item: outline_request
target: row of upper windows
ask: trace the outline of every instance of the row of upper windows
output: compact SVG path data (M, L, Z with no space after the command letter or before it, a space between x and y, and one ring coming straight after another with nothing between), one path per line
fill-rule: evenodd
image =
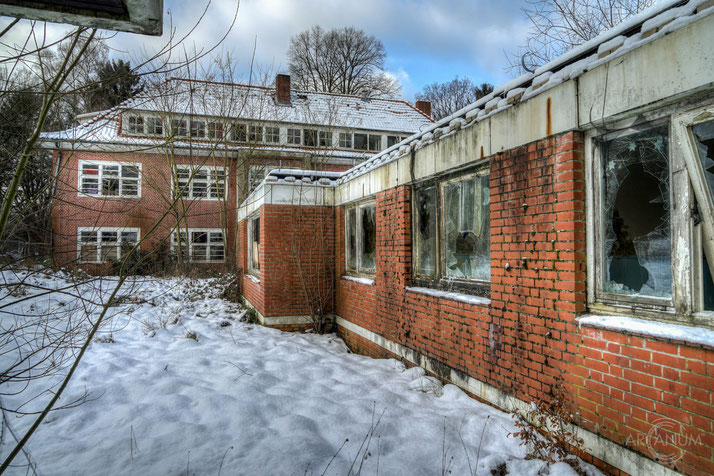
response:
M125 258L140 240L140 229L126 227L122 228L104 227L97 228L81 227L77 231L77 256L79 263L96 264L119 261ZM221 263L225 261L225 251L224 234L222 229L183 228L172 233L171 240L171 253L175 256L181 256L184 261L211 263Z
M142 165L137 163L97 162L79 161L78 192L81 196L139 198L141 194L141 173ZM176 165L172 179L172 188L181 198L214 200L227 198L226 176L227 168L220 166L202 166Z
M589 269L589 280L593 283L589 297L590 305L614 308L623 305L646 312L657 311L674 315L675 311L702 312L714 311L714 283L711 263L714 263L714 235L706 231L714 218L714 121L695 123L664 123L643 131L624 131L593 139L597 153L593 161L593 188L590 224L594 266ZM487 169L454 178L437 180L414 187L412 203L413 281L426 285L461 289L474 294L487 293L491 272L489 210L490 195ZM345 268L348 273L374 274L376 270L376 210L374 202L363 202L345 209ZM689 172L687 181L675 179L674 171L685 167ZM685 144L690 141L689 151L671 152L672 144ZM690 196L689 185L695 193Z
M154 116L126 115L124 119L124 132L131 135L188 138L199 140L227 141L241 143L275 145L288 145L325 148L333 148L362 151L378 152L384 149L384 137L386 137L386 147L390 147L402 141L405 136L370 133L361 133L346 131L329 131L312 128L286 127L266 125L255 125L214 121L175 119L165 123L163 119ZM166 124L171 125L167 129Z

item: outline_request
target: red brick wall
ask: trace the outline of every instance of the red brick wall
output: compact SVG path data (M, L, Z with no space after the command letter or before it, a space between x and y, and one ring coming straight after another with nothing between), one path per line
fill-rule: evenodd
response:
M436 297L405 289L411 284L411 189L407 185L383 191L376 195L377 237L377 267L373 286L344 279L344 209L338 206L335 215L336 314L345 319L431 359L437 375L447 379L451 370L468 375L527 402L550 396L555 384L562 382L578 409L582 427L655 460L644 439L649 431L668 431L680 437L681 459L669 465L688 474L714 474L714 401L714 351L684 344L578 326L576 318L586 311L585 184L582 135L573 131L496 154L490 158L491 304L469 304L443 297ZM284 312L277 301L284 298L295 283L280 275L286 268L277 262L263 278L281 286L266 302L265 307ZM264 213L264 229L272 230L263 243L280 242L289 207L275 207ZM390 352L342 327L339 332L353 350L376 357L390 356ZM618 471L595 458L593 462L610 473ZM272 250L274 256L280 256L281 250Z
M53 224L55 259L59 265L77 260L77 227L136 227L141 229L141 237L148 240L142 244L142 250L150 250L157 246L158 241L166 238L176 222L176 216L161 218L170 207L171 180L166 157L160 154L128 153L66 152L62 153L62 164L53 201ZM141 198L90 197L79 196L78 191L79 160L105 161L142 163ZM185 200L185 224L193 228L226 228L226 265L232 267L236 197L235 192L235 162L231 160L217 160L179 156L175 161L180 164L220 165L229 167L229 178L228 197L226 201ZM90 265L83 265L84 269L92 270L99 267ZM149 237L148 233L158 224ZM224 266L208 265L220 268Z
M647 445L653 445L664 454L682 458L674 466L677 470L690 474L714 474L714 462L711 451L714 446L714 403L711 396L714 391L714 350L694 347L681 342L665 341L647 337L584 327L580 330L583 342L576 362L569 366L566 377L581 413L583 427L647 455L651 455L651 450Z
M244 295L265 317L310 315L310 309L303 285L303 278L309 295L323 297L325 313L330 315L333 311L335 273L333 256L334 252L335 223L333 207L265 205L260 209L261 224L260 229L260 283L256 283L247 277L243 276ZM240 237L239 260L246 271L247 220L239 222Z

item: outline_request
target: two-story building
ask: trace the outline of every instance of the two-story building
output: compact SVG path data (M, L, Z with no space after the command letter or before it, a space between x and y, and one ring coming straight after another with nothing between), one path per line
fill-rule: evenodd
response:
M145 92L108 111L83 115L81 125L66 131L42 134L42 147L54 150L55 177L53 205L53 245L56 262L62 265L78 261L85 269L99 271L107 262L116 261L139 240L147 261L159 263L172 259L221 268L234 265L236 207L262 179L266 170L275 168L338 171L348 169L431 124L429 103L418 103L416 108L403 101L291 90L289 75L277 75L274 88L178 79L144 88Z

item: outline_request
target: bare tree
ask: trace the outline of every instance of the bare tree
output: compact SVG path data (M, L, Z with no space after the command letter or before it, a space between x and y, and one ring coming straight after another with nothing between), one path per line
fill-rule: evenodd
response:
M516 53L509 55L509 70L517 74L529 72L559 56L571 49L597 36L602 32L615 26L631 16L653 5L657 0L527 0L528 6L523 9L531 24L525 43Z
M66 287L50 287L37 276L53 271L44 267L24 268L15 260L7 258L0 262L0 321L0 354L3 366L0 370L3 391L24 396L30 381L58 373L62 376L39 395L28 395L21 407L7 407L0 400L3 422L7 422L6 414L31 414L34 422L20 435L15 436L8 453L3 452L0 474L7 470L20 453L26 454L24 446L50 412L58 406L58 402L95 336L111 318L111 308L128 277L133 273L132 262L143 241L152 236L167 218L167 213L158 219L140 239L127 245L117 241L114 251L120 259L117 266L118 279L105 280L80 274L78 278L68 277ZM32 167L41 131L51 122L52 111L63 99L74 97L107 81L97 80L82 81L81 66L84 55L94 47L97 30L80 27L56 41L49 41L40 23L30 22L30 32L25 43L14 48L8 47L0 58L4 91L14 91L19 79L37 85L24 91L36 97L14 96L20 103L29 101L36 109L23 111L27 118L11 151L16 160L5 174L7 181L2 187L3 203L0 213L0 245L12 235L12 231L31 210L17 207L17 194L32 194L36 196L52 196L54 181L71 156L60 156L56 168L39 184L28 184L26 172ZM174 30L170 34L167 43L146 59L137 63L130 72L146 76L169 73L197 62L213 51L217 44L191 54L183 45L187 37L177 38ZM79 304L70 310L60 309L64 306L52 306L29 315L20 307L28 294L47 296L48 302L67 297L78 299ZM21 408L34 401L35 410L27 412ZM2 32L1 36L18 24L16 19ZM218 43L222 42L232 27L232 23ZM59 48L57 55L52 51Z
M386 52L381 41L361 30L351 27L326 31L317 25L310 29L299 33L291 38L288 55L290 73L297 89L372 97L397 97L402 89L397 80L387 74L384 68Z
M462 108L489 94L494 88L493 84L485 83L476 86L469 78L460 79L457 75L453 80L442 83L434 82L423 87L422 91L416 95L417 100L422 101L430 101L433 120L437 120L450 115Z

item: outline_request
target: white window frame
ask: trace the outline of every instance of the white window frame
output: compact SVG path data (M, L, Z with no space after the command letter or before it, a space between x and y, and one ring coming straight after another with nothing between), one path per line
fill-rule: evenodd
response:
M648 296L612 295L603 292L603 265L601 207L603 203L602 170L604 159L599 149L599 142L604 136L591 130L585 136L586 189L593 192L586 194L587 214L587 232L588 306L592 312L635 316L648 319L678 321L690 324L702 324L710 326L714 323L714 311L703 310L702 275L702 248L709 256L714 250L714 204L705 189L706 185L691 126L713 120L703 112L714 113L714 104L690 111L678 112L652 122L652 128L668 123L671 263L672 267L672 298L660 298ZM632 134L644 128L629 129L624 127L607 135L606 139ZM696 203L702 222L695 226L693 216ZM617 129L615 123L609 129ZM713 260L707 260L711 266Z
M87 160L78 160L78 173L77 186L78 196L83 197L120 198L141 198L142 192L142 164L131 162L97 161ZM106 178L105 167L118 167L119 173L117 177L119 194L115 195L104 195L102 192L103 179ZM98 167L97 180L97 193L91 193L83 192L82 182L84 177L94 178L96 176L84 173L84 165L93 165ZM125 181L136 181L137 187L137 195L127 195L123 193L124 185ZM122 177L123 167L138 167L138 178Z
M221 121L208 121L206 124L207 138L213 140L224 140L226 137L226 124Z
M329 148L333 146L333 135L332 131L319 130L318 135L318 147L322 147Z
M126 122L125 133L133 135L145 135L145 119L142 115L138 114L128 114L125 116Z
M446 270L446 200L444 190L449 185L470 180L477 177L481 178L490 176L489 167L484 165L484 161L480 161L476 168L464 173L430 180L415 186L412 196L412 223L413 279L428 287L451 287L458 288L468 293L483 294L490 289L491 273L488 279L484 279L448 276ZM416 202L419 189L434 188L434 209L435 217L434 222L436 227L434 234L436 241L434 247L435 256L434 269L432 274L421 273L418 267L418 261L421 251L417 241L418 235L419 218ZM490 244L491 238L489 216L489 229L487 233ZM490 214L491 203L489 199L488 213ZM458 213L464 213L461 208Z
M353 147L352 133L350 132L339 132L338 138L339 142L338 143L340 148L348 149L352 149Z
M181 164L176 166L176 176L172 177L172 189L177 193L181 192L182 184L178 177L180 171L187 171L189 175L188 182L187 195L181 197L186 200L197 200L210 201L227 200L229 181L229 168L224 166L203 166L197 167L189 165ZM215 171L223 171L224 179L223 196L210 197L209 194L212 186L216 186L216 175ZM204 183L206 192L205 196L198 195L194 193L197 184ZM196 171L206 171L206 178L196 178Z
M262 244L260 237L260 232L262 228L260 214L259 212L247 218L246 242L247 264L247 268L249 273L258 277L260 276L260 248ZM255 239L254 234L254 224L257 219L258 223L258 262L256 267L253 257L253 247Z
M186 138L190 136L190 127L188 119L170 119L170 135L177 138Z
M117 241L110 246L117 247L117 259L122 260L122 244L124 243L121 237L122 233L136 233L137 237L135 242L129 242L133 245L141 241L141 233L140 228L132 227L77 227L77 257L78 263L85 264L100 264L107 261L102 259L102 248L111 245L103 245L101 239L102 233L117 233ZM92 260L82 259L81 254L82 245L87 242L82 241L82 232L96 233L96 259Z
M378 218L377 214L376 201L373 199L364 201L345 207L344 211L345 219L345 234L344 238L345 248L345 270L346 274L358 275L374 277L376 274L377 261L376 257L377 251L376 234L377 224L376 222ZM362 210L371 207L375 208L375 267L373 268L363 266L363 254L361 252L364 240L362 222ZM355 226L355 267L349 267L348 218L350 210L355 210L356 215Z
M249 125L247 129L248 137L248 143L264 143L264 131L262 125Z
M286 133L286 143L290 145L295 145L299 146L302 145L302 128L296 128L288 127Z
M164 125L164 121L160 117L152 116L148 116L145 120L145 129L147 135L156 136L163 136L165 130ZM157 128L159 130L157 133Z
M186 240L184 246L188 246L188 255L187 253L188 262L195 263L224 263L226 256L226 242L224 230L220 228L192 228L178 227L171 235L171 251L173 255L177 252L178 244L178 236L188 233L188 237L193 238L194 233L206 233L206 243L196 243L191 239ZM207 259L194 259L194 247L205 246ZM223 258L219 260L210 259L212 248L222 248L223 252ZM219 232L221 241L212 242L211 237Z
M263 137L265 144L280 144L280 127L276 126L264 126Z

